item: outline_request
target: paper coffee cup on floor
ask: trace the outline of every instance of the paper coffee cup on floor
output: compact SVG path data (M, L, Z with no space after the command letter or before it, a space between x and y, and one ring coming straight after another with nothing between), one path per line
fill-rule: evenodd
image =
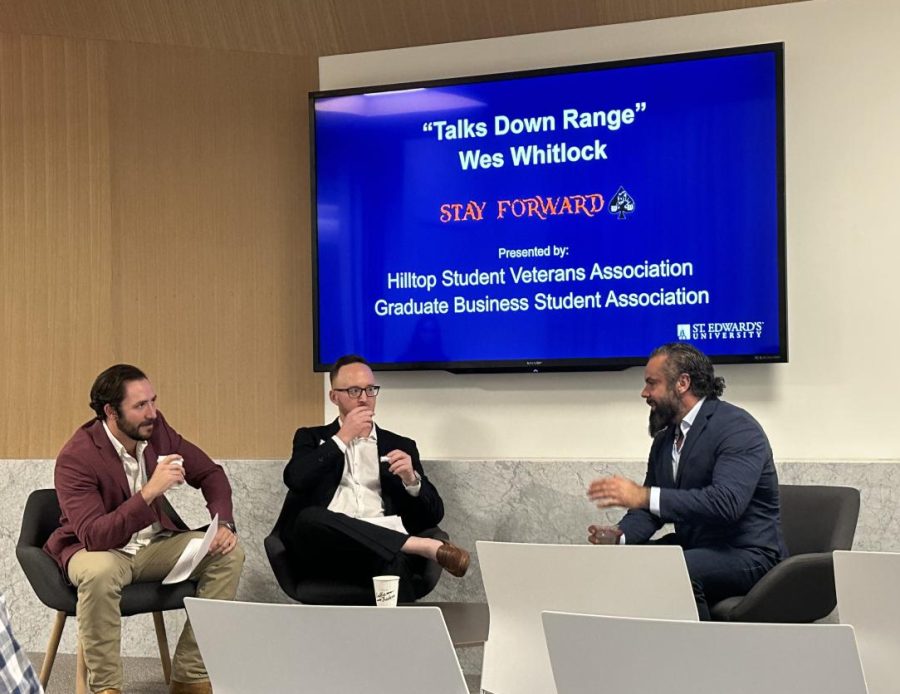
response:
M373 577L375 600L376 605L380 607L392 607L397 605L397 601L399 585L399 576L388 575Z

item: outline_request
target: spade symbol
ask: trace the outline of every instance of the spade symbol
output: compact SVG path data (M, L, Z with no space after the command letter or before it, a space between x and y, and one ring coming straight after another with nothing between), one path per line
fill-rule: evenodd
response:
M635 208L635 203L633 199L624 188L623 186L620 186L617 191L612 202L609 204L609 210L611 214L617 214L617 219L623 220L626 219L626 214L632 213Z

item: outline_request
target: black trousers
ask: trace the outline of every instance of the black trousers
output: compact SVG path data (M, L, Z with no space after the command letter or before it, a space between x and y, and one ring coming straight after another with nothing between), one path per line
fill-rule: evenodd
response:
M379 575L396 575L400 577L398 601L411 602L424 596L416 589L422 582L413 579L424 573L429 560L423 557L407 554L401 551L408 535L319 507L307 507L301 511L282 539L294 560L297 573L312 578L332 579L337 581L371 587L371 577ZM421 537L432 537L440 531L436 528L415 533Z

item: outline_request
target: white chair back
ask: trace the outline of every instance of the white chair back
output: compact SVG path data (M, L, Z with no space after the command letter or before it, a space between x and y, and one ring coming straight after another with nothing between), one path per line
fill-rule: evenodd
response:
M479 541L476 545L490 613L489 635L485 647L481 687L488 694L552 694L555 690L540 614L545 610L632 616L650 616L673 619L697 620L697 611L681 548L673 546L624 546L548 545L487 542Z
M621 694L645 694L652 691L676 694L866 694L866 688L852 627L838 625L693 622L544 612L543 621L558 694L595 694L600 691Z
M439 608L435 607L405 607L393 608L264 604L188 598L185 603L214 691L218 694L246 694L250 692L290 692L294 694L345 694L356 692L371 694L468 694L467 686Z
M838 613L841 623L853 625L870 694L897 694L900 690L900 609L900 598L896 595L900 584L900 553L834 551L834 566Z

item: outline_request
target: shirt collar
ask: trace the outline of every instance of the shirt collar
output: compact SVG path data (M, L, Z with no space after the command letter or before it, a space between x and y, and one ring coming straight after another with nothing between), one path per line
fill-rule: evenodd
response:
M102 423L105 432L121 460L125 460L126 456L131 457L124 445L113 435L106 422L104 420ZM149 443L146 441L137 441L136 454L135 458L138 459L142 456L144 450Z
M680 423L681 430L685 436L693 424L693 423L703 403L705 402L706 398L704 397L699 400L683 418Z

